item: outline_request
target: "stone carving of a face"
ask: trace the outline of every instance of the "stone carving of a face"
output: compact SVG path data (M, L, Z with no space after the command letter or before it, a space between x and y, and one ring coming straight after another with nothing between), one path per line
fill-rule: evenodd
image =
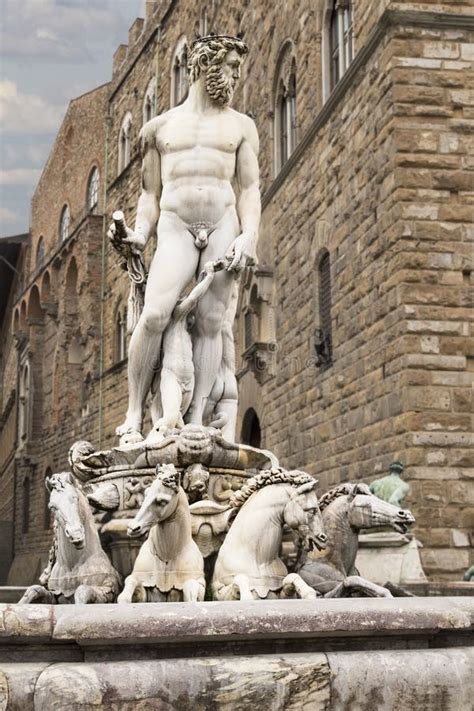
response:
M230 105L237 82L240 78L242 58L236 50L230 50L227 54L222 63L212 64L206 72L205 81L207 92L212 99L223 106Z
M221 106L227 106L231 101L237 81L240 77L242 62L248 51L247 45L239 38L223 36L210 36L197 40L192 46L189 63L189 80L191 85L200 78L204 83L207 92L211 99Z

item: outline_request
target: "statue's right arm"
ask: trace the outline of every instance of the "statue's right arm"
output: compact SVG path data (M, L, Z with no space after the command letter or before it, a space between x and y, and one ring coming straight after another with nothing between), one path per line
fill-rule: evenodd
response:
M142 160L142 170L141 174L142 190L138 202L134 233L139 243L137 246L144 247L150 234L157 222L159 211L159 197L161 190L161 175L160 156L156 144L156 135L159 119L158 117L143 127L140 133L140 137Z

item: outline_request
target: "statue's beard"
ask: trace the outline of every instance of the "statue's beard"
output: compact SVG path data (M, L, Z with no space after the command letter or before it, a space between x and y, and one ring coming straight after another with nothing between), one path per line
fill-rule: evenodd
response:
M224 74L222 67L219 63L218 65L210 66L206 73L205 82L206 89L211 99L223 106L228 105L231 101L233 96L235 83L233 79L227 79Z

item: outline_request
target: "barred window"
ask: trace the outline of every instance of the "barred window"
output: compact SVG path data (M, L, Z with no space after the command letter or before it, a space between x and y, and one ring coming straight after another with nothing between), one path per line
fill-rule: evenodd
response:
M60 241L63 242L67 240L69 236L70 224L70 215L69 206L65 205L62 211L60 221L60 226L59 231Z
M289 54L291 45L288 45L283 53L283 59L280 59L280 73L275 108L275 168L277 173L281 169L295 149L297 144L296 87L296 64Z
M181 37L177 44L172 65L171 88L171 106L176 106L181 103L186 98L188 91L188 56L187 41L185 37Z
M347 70L353 59L353 16L351 0L334 0L329 6L325 21L325 27L323 35L323 83L325 98L326 99Z
M318 290L319 312L319 345L316 346L320 357L320 364L321 368L328 368L332 363L332 327L331 304L331 286L330 257L329 253L326 249L319 260L318 269Z
M98 206L99 196L99 191L100 177L98 168L94 167L91 172L88 183L87 200L87 208L89 213L96 214Z
M131 157L131 143L132 117L130 112L126 114L126 115L122 123L119 136L118 166L118 172L119 174L126 168L130 161Z
M152 78L148 85L145 95L144 103L143 108L143 122L144 124L151 120L156 114L156 79Z
M40 237L37 248L36 255L36 269L38 270L42 268L44 264L45 254L44 241L43 237Z

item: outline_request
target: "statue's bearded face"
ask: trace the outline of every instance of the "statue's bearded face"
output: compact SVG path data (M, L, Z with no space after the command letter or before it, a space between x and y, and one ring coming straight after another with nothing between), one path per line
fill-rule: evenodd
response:
M205 84L207 92L212 99L223 106L228 105L232 99L236 84L240 77L242 58L236 50L232 50L227 53L222 63L211 64L208 69L205 76Z

